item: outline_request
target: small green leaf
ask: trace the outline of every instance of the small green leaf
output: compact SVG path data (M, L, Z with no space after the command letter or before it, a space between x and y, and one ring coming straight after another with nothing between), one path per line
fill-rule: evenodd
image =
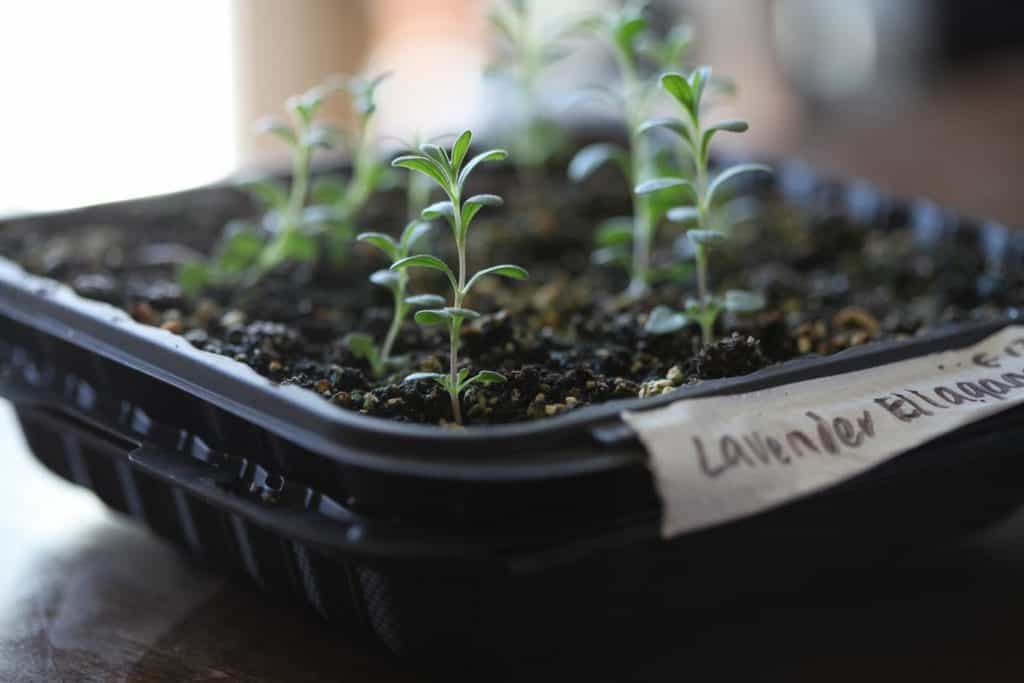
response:
M470 147L472 136L471 131L466 130L459 136L453 145L451 155L451 165L456 171L461 168L463 162Z
M347 193L348 184L343 178L336 176L326 176L314 179L311 185L310 196L310 201L316 204L333 205L343 202Z
M692 114L696 114L695 99L693 90L688 80L682 75L678 73L666 73L661 76L660 81L662 88L680 103L686 110Z
M613 30L613 38L620 51L631 56L635 55L636 49L636 38L647 26L647 20L635 10L630 9L618 17Z
M707 128L703 134L701 142L701 154L703 159L707 159L708 150L711 140L717 132L724 132L741 133L746 132L749 128L749 124L745 121L737 119L732 119L716 123Z
M685 314L675 311L668 307L660 304L651 311L643 327L647 333L655 335L662 335L676 332L684 328L689 324L689 320Z
M596 244L603 247L608 247L631 244L633 236L634 223L632 217L616 217L605 220L598 228L595 237Z
M460 188L463 186L470 173L481 163L489 161L501 161L508 158L508 152L502 149L492 149L481 153L472 158L461 170L458 175L457 184Z
M445 307L443 310L450 318L475 319L480 317L480 313L474 310L462 307Z
M406 256L413 246L433 228L429 223L418 221L412 221L406 227L402 234L399 245L399 252L402 257Z
M713 230L691 230L686 233L688 238L692 244L711 248L721 245L728 240L727 235L719 231Z
M445 324L449 321L450 317L444 309L425 309L417 311L414 315L414 319L417 324L428 326L432 326Z
M392 161L392 166L397 167L404 168L418 172L429 177L439 184L443 188L447 188L450 184L446 170L438 166L435 161L427 157L419 155L407 155L398 157Z
M431 143L422 143L419 148L421 153L435 162L437 166L445 170L445 174L448 176L451 163L446 152L438 145Z
M444 387L447 388L450 380L447 375L439 373L421 372L417 373L412 373L404 378L403 382L413 382L423 380L432 380Z
M242 189L257 200L262 203L268 208L281 210L287 205L289 200L288 191L279 183L275 181L267 179L261 179L242 183Z
M752 163L746 163L733 166L725 170L712 180L708 187L707 194L707 203L709 207L713 204L717 192L723 184L743 174L758 172L773 173L773 169L767 165Z
M408 297L404 300L406 304L419 308L435 307L436 308L443 307L446 302L445 298L438 295L430 294L423 294Z
M304 134L302 140L303 145L310 148L329 149L336 144L338 137L338 132L328 126L322 125L316 125Z
M711 67L705 66L701 66L692 73L690 79L690 84L693 94L695 110L699 110L705 88L712 76L712 71Z
M675 133L688 143L692 143L691 133L685 122L680 119L673 117L665 117L647 120L638 127L637 132L641 134L657 129L666 129Z
M472 385L477 383L485 385L503 383L508 379L502 374L494 371L482 370L471 378L461 377L457 388L459 392ZM468 374L468 370L465 372Z
M454 218L454 208L452 202L447 200L432 204L421 211L421 217L425 220L434 220L443 216L451 222Z
M211 274L207 265L199 261L191 261L182 264L179 268L177 274L177 280L182 292L187 298L192 299L196 298L208 285L211 279Z
M399 272L388 270L377 270L370 275L369 279L371 283L394 290L401 283L401 277Z
M447 276L452 286L453 290L457 289L457 281L455 275L445 263L436 257L424 254L404 258L397 261L391 266L391 270L403 270L412 267L421 267L441 271Z
M689 181L681 178L672 178L664 177L651 179L640 183L635 187L634 192L638 195L645 195L671 188L683 187L688 188L692 191L694 190L693 184Z
M746 314L753 313L762 310L765 306L765 297L760 293L741 290L730 290L726 292L724 304L725 309L735 313Z
M500 196L488 194L474 195L465 201L463 207L462 223L463 233L459 238L464 238L465 234L473 220L482 207L486 206L491 207L499 207L503 205L504 201Z
M311 236L295 230L280 233L260 255L259 264L264 270L268 270L281 263L289 261L302 262L311 262L316 260L318 250L316 240Z
M242 273L253 267L259 258L266 244L262 235L251 229L242 228L230 232L219 245L214 260L216 270L224 274L235 275Z
M377 356L377 349L373 337L364 333L349 333L343 338L342 343L357 357L372 360L372 356Z
M298 139L294 130L279 119L272 117L267 117L257 122L256 127L257 132L274 135L288 144L294 146L298 144Z
M519 280L524 280L528 278L528 272L524 269L518 266L509 264L504 264L483 269L474 274L465 287L463 291L464 294L469 292L477 281L484 277L491 275L496 276Z
M377 232L366 232L358 234L355 240L370 244L386 254L390 260L396 260L399 256L399 247L395 242L393 238L388 235Z
M584 147L575 154L568 167L568 177L574 182L581 182L594 173L599 167L609 162L614 162L628 175L628 169L627 154L621 146L610 143L594 143Z
M665 214L669 221L682 223L695 221L699 220L700 216L698 209L694 207L685 206L672 208Z

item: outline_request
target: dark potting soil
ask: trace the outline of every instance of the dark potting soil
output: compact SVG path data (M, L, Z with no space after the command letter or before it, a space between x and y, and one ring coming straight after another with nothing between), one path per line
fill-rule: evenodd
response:
M621 296L628 279L619 267L591 265L595 226L606 218L629 214L629 203L621 177L601 172L584 186L571 185L558 170L532 189L522 187L510 169L478 173L470 190L502 193L506 207L480 213L469 237L470 271L502 262L522 265L530 271L529 281L482 280L466 303L487 314L465 325L460 361L472 371L494 369L507 375L505 384L471 387L462 399L467 424L503 423L543 418L609 400L656 395L704 379L741 375L805 354L829 354L852 346L913 335L940 323L992 317L1024 304L1021 275L990 270L976 236L967 233L923 247L906 225L885 230L865 230L836 209L802 210L771 196L743 199L745 219L734 227L731 242L711 255L710 269L714 292L737 287L763 291L769 305L756 315L721 315L716 343L702 349L696 325L665 336L644 332L646 316L657 303L679 308L695 289L692 270L685 269L638 302ZM447 371L447 336L407 319L395 349L405 362L377 380L364 360L354 357L341 341L347 332L366 332L382 340L390 321L390 293L368 282L368 274L387 265L371 247L353 243L344 268L283 268L254 285L208 292L197 301L184 298L174 278L176 264L210 250L227 218L254 218L255 208L239 198L237 216L219 216L196 210L183 220L81 225L72 230L43 230L15 221L0 232L0 252L33 272L70 284L80 295L123 307L139 322L180 334L199 349L232 357L273 380L309 388L341 408L401 421L445 424L452 417L448 396L432 381L401 382L412 371ZM364 212L359 228L398 235L406 220L402 192L381 193ZM659 229L656 264L679 263L680 227L666 223ZM446 226L438 224L420 247L451 259L451 239ZM431 272L415 271L409 293L446 293L445 283Z

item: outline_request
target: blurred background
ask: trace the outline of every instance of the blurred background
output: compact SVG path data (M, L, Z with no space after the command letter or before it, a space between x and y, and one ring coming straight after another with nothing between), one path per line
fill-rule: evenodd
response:
M376 135L382 140L447 133L469 126L499 138L510 116L508 83L481 75L496 54L495 34L486 19L488 0L178 0L174 2L36 0L0 4L0 78L5 100L0 131L0 211L43 210L163 192L216 180L241 169L282 163L282 149L253 133L252 122L264 114L279 112L283 99L334 73L395 71L394 79L381 88ZM656 0L649 4L658 26L686 18L696 29L695 63L710 63L738 85L737 96L722 102L720 116L741 115L752 123L751 134L730 139L751 154L804 158L830 172L867 177L895 193L926 195L969 213L1024 225L1024 193L1016 191L1024 164L1024 3L1012 0ZM595 108L569 105L582 86L612 80L615 66L606 47L581 39L570 41L571 54L545 73L541 105L554 117L577 122L606 115ZM531 0L538 23L554 24L617 4L618 0Z

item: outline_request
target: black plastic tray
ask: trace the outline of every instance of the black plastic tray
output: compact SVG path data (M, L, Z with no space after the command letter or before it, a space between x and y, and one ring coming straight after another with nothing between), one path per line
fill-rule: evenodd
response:
M1008 323L1009 319L952 327L907 341L869 345L825 358L805 358L741 378L706 382L659 398L605 404L535 423L451 431L393 423L340 410L305 389L277 386L236 361L197 350L180 337L136 323L117 308L81 298L56 282L27 275L0 258L0 393L14 402L32 450L53 471L94 491L112 507L132 515L200 557L243 573L271 592L294 596L324 615L403 653L528 652L627 625L641 614L682 607L696 611L748 594L750 566L756 562L760 587L798 584L829 568L876 558L977 528L1011 511L1024 499L1024 465L1016 445L1024 435L1024 409L1011 410L928 444L836 487L759 515L665 542L658 537L659 507L642 449L617 415L625 408L651 407L688 397L744 391L850 371L974 343ZM1024 266L1022 242L1000 225L974 225L928 203L889 201L865 184L824 181L799 164L780 165L773 187L814 210L849 213L873 230L910 223L923 243L946 239L978 240L988 257L1013 270ZM17 220L66 228L103 222L179 221L227 219L240 203L232 189L215 187L170 196Z

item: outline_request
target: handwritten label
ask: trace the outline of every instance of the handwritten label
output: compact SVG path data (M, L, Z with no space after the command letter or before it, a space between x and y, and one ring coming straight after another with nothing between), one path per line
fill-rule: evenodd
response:
M1010 326L969 348L924 356L861 371L790 384L747 394L682 400L660 409L622 414L647 449L663 508L662 535L666 538L760 512L843 481L941 435L1024 402L1024 326Z

